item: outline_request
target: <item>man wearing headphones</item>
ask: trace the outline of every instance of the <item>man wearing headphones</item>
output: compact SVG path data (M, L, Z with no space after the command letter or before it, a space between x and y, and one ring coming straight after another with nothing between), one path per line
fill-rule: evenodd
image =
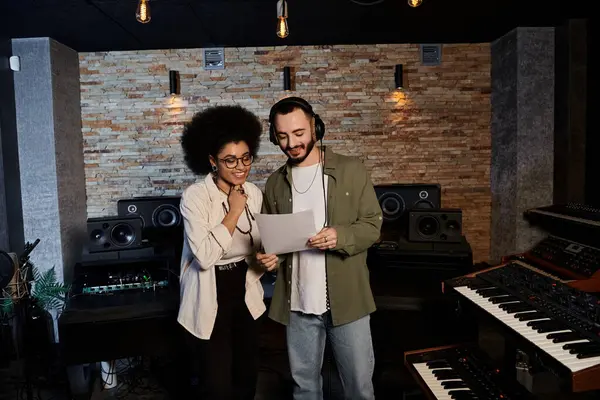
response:
M318 234L309 239L310 250L282 255L257 254L257 260L268 270L279 267L269 314L272 319L286 325L287 345L291 371L294 382L294 399L322 399L321 370L326 339L330 341L344 390L346 399L375 399L372 381L374 358L370 327L370 314L376 309L369 282L369 274L366 264L367 249L379 238L382 221L382 213L367 171L362 162L315 145L324 137L325 125L306 100L296 97L288 97L273 105L270 114L270 140L287 155L288 161L268 178L263 199L263 213L290 213L312 209Z

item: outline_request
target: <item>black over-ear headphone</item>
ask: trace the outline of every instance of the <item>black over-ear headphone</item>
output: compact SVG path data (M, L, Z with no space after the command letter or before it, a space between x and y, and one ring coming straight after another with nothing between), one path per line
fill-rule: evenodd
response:
M269 138L272 143L279 146L279 142L276 136L274 122L275 115L280 112L283 107L291 105L297 106L313 117L315 129L315 136L317 141L321 141L325 133L325 125L318 114L314 113L311 105L305 100L299 97L288 97L281 100L272 106L269 117Z

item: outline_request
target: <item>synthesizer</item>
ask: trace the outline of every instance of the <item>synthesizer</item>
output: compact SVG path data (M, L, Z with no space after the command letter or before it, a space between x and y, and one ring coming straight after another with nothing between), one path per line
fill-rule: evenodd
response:
M545 269L574 280L583 280L595 277L596 273L600 270L600 249L598 248L553 235L549 235L538 243L523 255L526 260Z
M600 209L589 206L578 204L558 204L530 209L524 212L524 218L531 224L538 227L550 234L594 247L600 248Z
M570 204L561 204L553 205L531 209L526 212L526 214L534 214L546 216L564 221L570 221L587 225L596 226L600 227L600 209L582 204L568 203Z
M497 367L483 351L474 346L466 346L456 345L408 352L404 354L405 365L424 392L427 398L436 400L465 399L496 400L526 400L535 398L512 377Z
M593 294L569 286L569 282L557 279L551 274L538 270L522 262L516 261L447 281L444 286L450 288L474 305L475 309L493 318L504 328L529 346L542 358L549 371L566 380L568 391L579 392L600 389L600 297Z

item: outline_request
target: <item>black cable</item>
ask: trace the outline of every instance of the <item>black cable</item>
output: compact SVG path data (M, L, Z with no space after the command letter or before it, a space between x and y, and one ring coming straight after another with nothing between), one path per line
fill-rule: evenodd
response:
M321 145L321 152L320 156L322 157L322 180L324 201L325 211L325 215L324 228L329 226L328 206L325 181L325 150L323 144L323 138L320 139ZM331 378L332 374L331 369L331 341L328 340L328 335L326 335L326 343L329 342L330 344L330 351L327 355L327 361L328 385L329 399L331 400L332 396L332 391ZM326 301L328 304L328 310L331 316L328 285L327 266L327 256L325 256L326 285Z

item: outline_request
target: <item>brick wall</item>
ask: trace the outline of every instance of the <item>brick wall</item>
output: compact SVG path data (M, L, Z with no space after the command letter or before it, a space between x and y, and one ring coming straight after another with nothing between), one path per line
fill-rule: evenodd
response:
M473 248L475 260L487 260L489 256L490 208L490 44L443 45L442 65L430 67L421 66L419 45L402 44L398 45L360 45L252 48L227 48L225 52L226 69L219 71L204 71L201 67L201 49L92 53L80 53L81 88L88 213L89 217L116 214L116 200L136 196L178 194L195 179L183 164L179 141L182 124L196 112L209 105L238 103L252 110L264 121L265 133L259 159L254 166L250 180L262 187L267 176L284 161L284 157L267 139L267 119L270 106L286 94L282 90L282 67L290 66L295 77L294 94L310 100L326 124L327 130L324 142L340 153L361 157L370 171L374 184L397 183L441 183L443 207L457 207L463 209L464 231ZM181 95L173 98L169 94L168 70L180 71ZM394 90L394 64L404 64L404 91Z

